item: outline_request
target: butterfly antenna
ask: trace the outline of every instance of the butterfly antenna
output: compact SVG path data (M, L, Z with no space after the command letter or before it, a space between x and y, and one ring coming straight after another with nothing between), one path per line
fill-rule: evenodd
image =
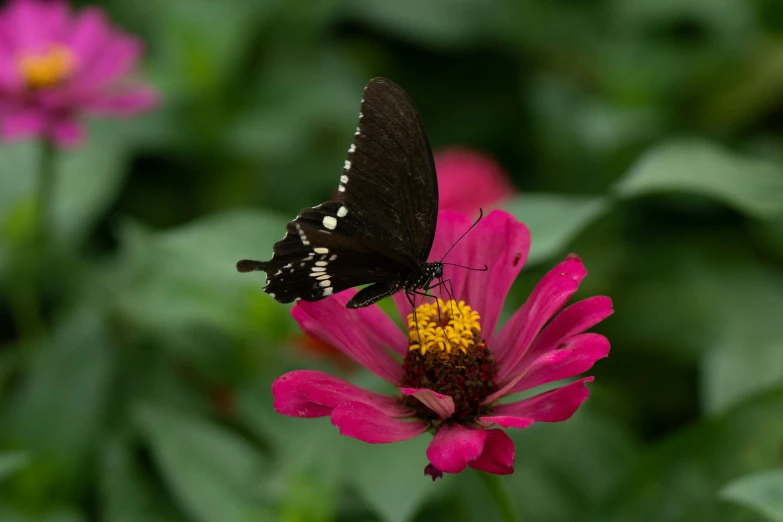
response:
M443 256L440 261L442 262L445 258L462 239L476 226L483 217L483 209L479 208L480 213L478 217L470 227L461 235L447 251Z
M476 271L487 271L489 266L485 264L483 268L480 268L470 267L458 264L452 263L441 263L444 265L454 266L469 270Z

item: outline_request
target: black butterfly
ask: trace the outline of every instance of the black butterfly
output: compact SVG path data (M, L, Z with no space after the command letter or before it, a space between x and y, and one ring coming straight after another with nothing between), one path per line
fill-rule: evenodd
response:
M435 234L438 206L438 186L432 153L420 116L412 101L403 89L388 79L376 78L369 81L364 90L357 129L347 155L338 189L341 200L302 210L294 221L288 223L286 236L275 244L272 260L264 261L241 260L236 265L239 272L266 271L268 282L264 290L280 302L287 303L297 300L316 301L358 285L371 284L355 295L347 304L348 309L368 306L400 290L412 295L428 288L433 278L442 278L443 264L439 262L427 263Z

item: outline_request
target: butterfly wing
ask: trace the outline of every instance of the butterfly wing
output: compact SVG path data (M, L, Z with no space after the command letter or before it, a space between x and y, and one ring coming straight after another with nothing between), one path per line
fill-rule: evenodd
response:
M364 90L358 127L346 159L339 186L340 202L329 202L302 211L296 219L288 224L286 237L274 245L274 258L266 262L243 260L236 265L239 271L264 270L268 276L267 292L281 302L291 302L298 298L315 301L355 286L373 283L379 284L375 293L352 306L364 306L403 287L406 281L418 276L421 263L425 262L432 246L437 218L438 190L433 158L424 127L412 101L401 88L389 80L377 78L370 81Z
M355 286L372 283L388 283L389 289L393 291L399 288L398 282L404 280L416 267L404 256L372 241L364 241L356 238L357 222L352 216L344 213L344 206L337 202L328 202L313 208L304 209L295 220L288 223L286 236L274 245L274 256L267 262L243 260L236 265L240 272L263 270L267 275L267 285L264 290L280 302L289 303L299 298L308 301L316 301Z
M371 239L420 263L427 260L434 238L438 206L438 184L432 153L422 121L413 102L401 87L386 78L374 78L368 83L364 90L358 127L347 155L339 188L343 205L356 216L361 237Z

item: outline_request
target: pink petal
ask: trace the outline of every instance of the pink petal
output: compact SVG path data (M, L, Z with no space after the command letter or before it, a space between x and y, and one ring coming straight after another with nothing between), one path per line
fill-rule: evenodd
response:
M496 424L504 428L510 428L525 429L534 423L533 419L505 416L499 416L494 415L490 416L485 416L478 419L479 424L484 427L488 428Z
M490 396L486 398L486 403L491 403L503 396L533 388L551 382L576 376L583 373L592 367L596 361L607 356L611 348L608 339L602 335L591 333L587 333L572 337L563 348L550 351L541 356L528 367L525 371L509 381L507 385Z
M131 115L137 112L151 108L157 105L159 101L158 93L153 89L144 86L140 86L126 92L111 94L101 94L90 100L85 103L84 107L94 112L101 113L123 115Z
M470 462L474 461L481 455L487 435L487 431L480 429L469 429L459 425L444 425L438 431L429 446L426 452L427 457L436 468L446 473L458 473L464 470Z
M382 310L377 305L352 310L359 322L366 326L364 329L372 343L380 350L390 349L403 357L408 354L408 338L394 321ZM352 296L355 291L350 291L343 294Z
M500 405L494 408L494 415L499 416L506 416L517 417L535 422L558 422L566 420L571 417L590 393L585 384L592 381L594 377L586 377L562 387L552 390L518 402Z
M77 67L81 70L89 68L94 60L102 51L111 34L111 27L104 13L100 8L89 7L80 11L76 16L71 26L71 31L66 40L67 46L74 54L77 61Z
M497 380L504 387L510 374L517 372L516 367L540 330L569 299L578 288L580 282L586 276L586 271L580 259L575 256L569 256L566 260L558 265L543 277L522 307L513 315L492 344L492 349L499 367Z
M470 234L476 233L468 243L475 251L475 261L470 266L478 267L486 263L490 269L486 272L473 272L468 274L468 293L464 300L480 313L483 336L491 344L495 330L508 291L524 265L530 248L530 235L527 227L510 214L503 211L492 211Z
M451 210L471 216L477 216L480 207L488 211L513 194L514 190L505 171L494 159L487 155L462 147L452 147L435 152L435 160L439 189L439 209L444 210Z
M520 364L524 366L544 353L558 348L569 338L585 331L597 324L613 313L611 298L600 296L596 296L575 303L562 310L539 334L523 358Z
M33 52L41 52L46 50L47 46L61 38L67 22L68 10L67 4L62 1L14 0L6 7L4 14L7 24L5 30L9 31L10 43L18 50Z
M0 121L0 132L4 140L14 140L28 138L40 135L45 131L46 125L45 115L39 111L29 110L22 110L3 115Z
M334 410L331 417L332 424L338 427L342 435L354 438L374 444L396 442L413 438L427 431L427 425L421 422L413 421L403 421L389 417L379 410L361 402L352 402L339 405Z
M0 95L5 96L18 96L22 94L25 84L20 74L15 60L10 51L0 50L0 91L4 91Z
M344 307L348 300L355 294L355 290L347 290L327 299L312 303L299 300L292 310L292 315L307 334L337 348L350 358L382 378L396 385L401 381L403 370L401 365L386 349L378 344L379 330L388 330L388 325L384 325L384 321L391 321L386 314L370 312L366 310L352 310ZM378 322L370 323L366 321L368 314L374 315Z
M141 42L134 38L126 35L114 33L108 41L104 43L101 49L93 55L92 59L82 67L74 82L82 87L95 90L103 86L108 82L132 72L142 52Z
M432 390L425 388L399 388L403 394L415 397L434 412L438 414L441 419L447 419L451 417L456 409L452 397L438 393Z
M450 279L455 299L464 301L480 314L485 339L491 340L508 290L524 264L530 245L530 238L528 229L507 212L493 211L482 219L451 251L446 259L447 262L477 268L488 265L488 272L469 271L463 268L446 266L444 270L446 278ZM472 223L465 215L441 210L432 250L429 259L434 260L440 259L470 227ZM411 311L411 306L403 292L394 297L404 319ZM446 299L450 298L446 288L440 288L435 293Z
M275 380L272 385L272 391L274 400L273 405L274 410L281 414L295 417L306 418L313 418L326 416L330 415L334 408L333 406L327 406L313 402L308 397L306 393L302 392L296 379L289 377L297 372L295 372L291 372Z
M486 438L481 455L475 460L467 464L471 467L478 470L501 475L505 475L513 473L513 467L515 460L515 451L514 444L508 435L501 430L494 429L486 431Z
M413 414L412 410L400 404L397 398L365 390L336 377L321 372L306 370L298 370L286 374L273 381L272 388L275 411L282 414L299 417L315 417L328 415L335 407L348 402L361 402L369 405L387 415L393 417L407 417Z
M51 137L58 146L66 148L74 147L80 144L84 136L83 129L72 119L68 118L64 118L57 121L52 125L51 132Z

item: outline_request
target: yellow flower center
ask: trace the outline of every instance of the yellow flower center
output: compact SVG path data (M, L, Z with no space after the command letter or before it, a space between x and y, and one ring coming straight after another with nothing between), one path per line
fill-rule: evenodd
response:
M432 350L436 350L445 354L455 354L459 352L466 354L474 347L479 340L480 332L479 314L463 301L450 300L445 302L438 297L437 302L421 304L416 310L416 314L408 314L409 342L409 350L418 351L423 355Z
M74 72L74 61L73 56L67 48L61 45L52 45L47 52L36 54L23 54L17 58L18 69L30 89L40 89L57 85L69 77Z

